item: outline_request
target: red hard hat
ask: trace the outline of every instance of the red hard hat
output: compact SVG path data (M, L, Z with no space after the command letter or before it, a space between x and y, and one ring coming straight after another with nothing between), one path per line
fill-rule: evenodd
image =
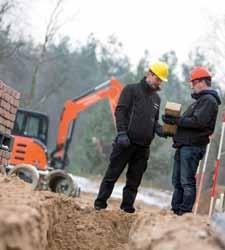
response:
M190 74L190 78L189 81L192 81L197 79L211 77L211 73L209 71L206 67L205 67L200 66L196 67L192 70Z

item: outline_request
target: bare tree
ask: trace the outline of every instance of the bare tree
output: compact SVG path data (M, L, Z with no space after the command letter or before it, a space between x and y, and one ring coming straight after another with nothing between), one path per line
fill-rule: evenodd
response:
M29 107L34 106L34 105L33 101L36 94L37 82L38 73L40 69L40 68L44 63L48 61L46 58L47 51L49 44L51 44L54 40L59 30L65 23L65 21L61 23L59 22L59 18L62 12L63 7L65 0L58 0L52 12L51 13L48 23L46 27L43 43L40 46L40 47L36 62L33 68L32 78L30 91L28 99L28 105ZM39 103L36 103L36 107L43 103L51 94L57 87L58 85L62 86L62 83L58 84L57 85L57 86L53 86L52 89L48 90L46 94L40 99ZM53 59L48 59L51 60Z
M10 35L11 25L8 17L9 17L10 12L15 8L16 1L14 0L3 0L5 1L0 1L0 60L4 59L5 58L11 57L23 43L19 42L12 42Z

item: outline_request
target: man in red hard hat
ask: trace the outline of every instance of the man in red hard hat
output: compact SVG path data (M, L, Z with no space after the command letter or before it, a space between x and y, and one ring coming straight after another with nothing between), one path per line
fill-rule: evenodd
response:
M180 215L192 211L196 196L196 184L195 175L200 161L203 157L205 153L207 144L209 143L209 136L213 133L215 126L218 111L218 107L221 103L220 99L216 91L211 86L211 74L206 67L199 66L193 69L190 74L189 80L192 91L191 95L195 102L191 104L181 117L175 118L164 114L162 118L165 123L170 124L177 124L177 131L173 138L173 147L177 148L174 158L172 181L174 188L171 205L175 214Z
M189 82L190 82L201 79L203 78L207 80L207 79L211 81L211 74L207 68L205 67L200 66L196 67L191 71L190 76ZM209 86L208 83L207 86Z

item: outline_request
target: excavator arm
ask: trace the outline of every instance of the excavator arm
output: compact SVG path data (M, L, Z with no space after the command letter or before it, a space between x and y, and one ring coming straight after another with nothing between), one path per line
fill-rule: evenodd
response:
M71 100L66 101L63 109L61 113L60 118L58 130L55 150L51 153L50 158L50 166L54 168L58 168L63 169L68 165L68 152L69 146L71 142L75 126L76 119L78 118L79 113L85 110L94 104L104 99L108 99L113 118L114 123L115 125L115 119L114 114L118 99L122 90L123 86L117 79L113 78L91 89L79 96Z

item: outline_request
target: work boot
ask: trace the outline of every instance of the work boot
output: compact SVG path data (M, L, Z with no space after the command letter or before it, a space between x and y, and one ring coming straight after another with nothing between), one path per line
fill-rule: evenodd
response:
M179 211L179 209L175 209L171 208L171 211L175 214L177 214Z
M178 215L179 216L183 216L181 215L188 213L192 213L188 211L176 210L175 212L174 210L174 214Z
M97 198L94 202L94 207L96 211L99 211L103 209L106 209L107 205L107 203L102 201L99 201Z
M105 209L105 207L97 206L99 205L94 205L94 209L97 211L99 211Z
M131 207L132 208L122 208L120 209L127 213L134 213L135 212L135 208Z

